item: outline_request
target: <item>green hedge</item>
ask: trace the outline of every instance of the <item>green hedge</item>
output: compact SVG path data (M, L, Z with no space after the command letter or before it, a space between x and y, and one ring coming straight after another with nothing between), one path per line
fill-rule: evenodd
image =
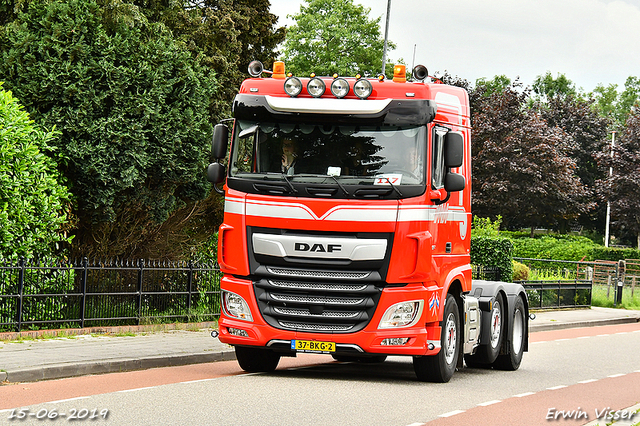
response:
M577 261L585 261L606 260L617 261L623 259L640 259L640 250L629 248L607 248L597 244L585 237L580 236L560 235L548 236L550 235L537 236L533 238L520 236L513 234L509 235L514 247L513 254L514 257L560 260Z
M493 238L486 236L472 236L470 243L470 251L471 263L474 265L479 265L487 267L494 267L499 268L502 281L512 281L513 271L512 259L513 253L513 245L510 239L502 237Z

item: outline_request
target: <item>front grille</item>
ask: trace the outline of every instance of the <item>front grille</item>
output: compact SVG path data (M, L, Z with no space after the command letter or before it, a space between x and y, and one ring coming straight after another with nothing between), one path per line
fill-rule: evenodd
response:
M254 288L261 315L268 324L274 328L312 333L353 333L364 329L372 319L382 291L386 284L384 280L386 273L392 245L392 234L372 233L335 234L248 227L247 240L249 247L253 247L253 233L272 236L275 241L282 237L283 244L290 240L292 235L304 242L307 236L329 247L334 241L357 241L357 246L366 248L369 240L372 246L386 240L387 251L383 258L356 261L332 258L329 252L326 259L317 257L307 258L297 256L291 251L280 257L280 251L275 251L273 255L264 250L258 254L251 251L249 260Z
M270 267L266 267L267 271L272 274L282 276L286 276L310 278L323 279L323 278L334 279L340 279L357 280L367 278L370 274L370 272L360 272L354 273L350 272L334 271L308 270L288 268Z
M294 330L299 330L311 332L322 332L324 333L329 332L344 332L355 331L351 325L344 325L346 326L338 325L310 324L311 323L295 323L280 321L279 323L282 327L282 328Z
M269 324L277 328L310 332L335 333L355 332L364 328L372 317L381 292L380 282L353 282L337 279L333 282L329 282L326 275L318 282L307 279L294 280L296 276L307 276L303 270L290 270L289 279L281 280L267 277L254 281L255 292L262 315ZM365 277L369 277L371 273L358 273ZM271 271L270 266L261 271Z

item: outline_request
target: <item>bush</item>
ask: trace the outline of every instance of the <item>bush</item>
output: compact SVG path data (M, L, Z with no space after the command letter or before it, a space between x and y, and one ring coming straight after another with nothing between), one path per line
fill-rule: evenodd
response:
M472 235L470 243L470 256L472 265L479 265L487 267L494 267L500 269L500 279L506 281L511 281L513 274L512 256L513 246L510 240L506 238L492 238L483 236L477 237Z
M50 145L58 133L54 131L45 131L36 126L11 93L3 90L0 81L0 257L7 259L21 257L45 256L59 249L58 243L71 240L63 235L63 229L68 220L69 193L56 169L56 164L43 152L51 149Z
M524 281L529 280L530 273L530 269L528 266L516 261L513 261L513 281Z
M488 218L482 218L474 216L472 224L472 234L470 244L470 250L471 264L481 266L492 268L498 268L500 272L500 279L506 281L511 281L513 274L512 255L513 249L513 245L509 239L500 236L499 231L501 220L500 216L493 222Z
M75 246L86 245L85 252L106 256L131 256L146 244L146 234L154 230L178 209L205 198L210 190L204 171L208 160L211 129L210 110L215 88L215 77L199 57L194 59L186 45L177 41L164 25L148 21L136 6L120 0L32 0L0 33L0 73L6 80L6 84L24 103L35 119L49 126L56 124L61 133L56 145L61 158L60 167L70 183L76 202L74 212L79 221Z

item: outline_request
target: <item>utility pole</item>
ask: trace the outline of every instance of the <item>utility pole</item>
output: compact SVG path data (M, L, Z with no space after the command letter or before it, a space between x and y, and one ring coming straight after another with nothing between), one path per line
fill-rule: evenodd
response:
M382 70L382 74L385 75L385 71L387 55L388 35L389 23L389 19L391 4L391 0L388 0L386 17L385 32L384 45L383 49Z
M606 220L606 225L604 243L605 247L609 247L609 239L610 217L610 202L608 199L607 203ZM614 131L612 132L611 153L611 157L613 160L614 154L615 140L615 136L616 132ZM613 169L611 165L610 172L609 176L612 177Z

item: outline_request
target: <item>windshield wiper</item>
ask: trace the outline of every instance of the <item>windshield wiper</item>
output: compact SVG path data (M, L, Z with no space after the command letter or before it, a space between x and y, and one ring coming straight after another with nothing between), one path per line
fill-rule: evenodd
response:
M329 177L333 179L339 187L347 196L351 196L352 195L339 181L334 175L325 175L317 174L319 175L313 174L298 174L293 176L305 177L309 177L324 178Z
M385 176L380 176L381 178L386 179L386 180L395 192L402 198L404 198L403 194L400 191L397 187L397 186L393 184L389 178Z
M286 182L293 193L298 193L298 190L294 187L289 178L286 174L282 173L272 172L266 172L265 175L272 176L278 176L282 178Z

